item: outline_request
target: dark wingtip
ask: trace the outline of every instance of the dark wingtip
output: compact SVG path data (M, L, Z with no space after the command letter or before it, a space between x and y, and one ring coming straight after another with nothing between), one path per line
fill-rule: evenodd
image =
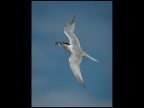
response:
M82 82L81 85L82 87L86 88L85 82Z
M73 16L74 21L75 20L75 16Z
M83 87L86 88L86 86L87 85L83 84Z

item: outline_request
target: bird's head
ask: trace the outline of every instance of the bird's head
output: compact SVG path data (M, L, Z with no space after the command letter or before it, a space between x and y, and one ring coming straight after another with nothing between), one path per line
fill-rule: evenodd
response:
M59 41L54 44L61 46L59 47L62 47L67 45L71 45L70 44L66 42L61 42Z
M55 44L61 46L59 47L63 47L66 51L71 52L70 47L68 46L72 45L66 42L58 42L60 41L56 42Z
M64 42L61 42L59 41L54 44L61 46L59 47L63 46Z

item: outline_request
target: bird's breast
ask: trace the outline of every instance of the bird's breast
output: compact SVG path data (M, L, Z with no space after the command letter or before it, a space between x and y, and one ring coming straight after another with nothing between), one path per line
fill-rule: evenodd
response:
M68 46L63 46L64 49L69 52L72 52L72 48L69 44Z

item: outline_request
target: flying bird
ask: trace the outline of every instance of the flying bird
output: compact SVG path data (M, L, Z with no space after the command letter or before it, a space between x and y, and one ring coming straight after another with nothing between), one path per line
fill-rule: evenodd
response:
M98 60L97 60L89 55L89 54L84 51L83 51L81 47L78 39L75 35L74 33L75 27L75 16L74 16L70 17L70 18L66 24L64 28L64 32L67 37L68 37L69 41L70 42L64 42L60 41L56 42L56 45L60 45L59 46L64 48L67 51L71 53L71 56L69 58L70 67L75 77L79 82L81 85L85 87L85 83L81 74L80 67L79 67L81 63L82 59L83 56L88 58L94 61L98 62Z

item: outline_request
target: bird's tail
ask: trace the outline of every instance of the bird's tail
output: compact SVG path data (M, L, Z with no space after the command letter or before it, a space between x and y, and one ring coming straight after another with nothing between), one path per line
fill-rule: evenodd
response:
M94 61L98 62L98 60L92 57L88 54L85 52L84 51L83 56L84 56Z

